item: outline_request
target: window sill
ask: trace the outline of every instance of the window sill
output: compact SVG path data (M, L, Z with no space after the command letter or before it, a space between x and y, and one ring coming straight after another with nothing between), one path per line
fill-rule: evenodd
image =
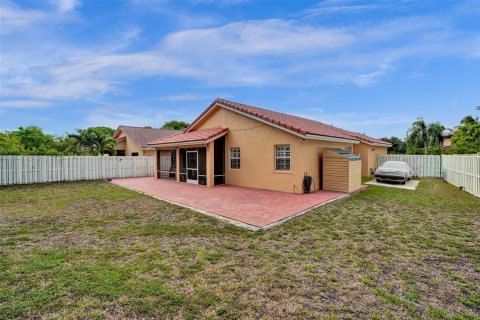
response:
M286 170L274 170L273 173L280 174L292 174L292 173L289 169L288 171Z

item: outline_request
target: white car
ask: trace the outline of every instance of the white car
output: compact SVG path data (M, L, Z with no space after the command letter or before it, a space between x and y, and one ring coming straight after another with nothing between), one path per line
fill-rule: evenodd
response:
M409 166L406 162L398 161L387 161L375 170L374 176L377 181L398 181L405 184L407 180L410 180L412 176L412 171Z

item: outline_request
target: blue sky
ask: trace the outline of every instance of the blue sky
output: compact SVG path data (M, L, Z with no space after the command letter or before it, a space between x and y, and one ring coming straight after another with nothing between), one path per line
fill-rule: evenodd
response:
M21 125L38 125L50 133L59 134L94 125L147 125L158 127L172 119L191 121L217 97L298 115L378 137L396 135L402 137L413 120L421 115L429 122L438 121L447 126L455 126L464 115L479 113L474 109L480 102L480 1L276 1L154 1L140 0L112 1L71 0L17 1L3 0L0 4L0 130L12 130Z

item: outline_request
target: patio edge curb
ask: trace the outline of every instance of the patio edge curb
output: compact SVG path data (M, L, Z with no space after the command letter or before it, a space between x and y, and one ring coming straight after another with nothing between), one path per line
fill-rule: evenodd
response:
M350 194L343 194L337 197L326 201L308 208L296 213L295 214L277 221L265 226L261 227L260 227L258 231L266 231L272 228L280 225L300 216L301 216L315 209L334 202L339 200L347 198L351 196Z

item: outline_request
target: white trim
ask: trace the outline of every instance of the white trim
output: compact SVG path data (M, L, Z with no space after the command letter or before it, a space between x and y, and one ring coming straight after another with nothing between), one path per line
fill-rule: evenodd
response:
M156 147L169 147L189 145L194 144L194 145L199 144L208 144L208 143L224 136L229 132L227 131L222 133L221 133L207 140L196 140L185 142L177 142L165 144L152 144L148 145L151 146L153 150Z
M375 143L371 143L364 141L360 141L368 145L374 146L385 147L390 147L393 145L391 144L387 144Z
M206 143L209 143L215 140L224 136L229 132L227 131L226 131L222 133L209 139L210 140L206 140Z
M202 145L208 143L204 140L192 140L194 141L182 142L177 142L166 144L161 144L149 145L152 147L167 147L184 146L202 144Z
M337 142L342 142L356 144L358 144L362 141L357 140L353 140L349 139L332 137L319 135L311 134L307 134L306 137L307 139L316 140L328 141Z

